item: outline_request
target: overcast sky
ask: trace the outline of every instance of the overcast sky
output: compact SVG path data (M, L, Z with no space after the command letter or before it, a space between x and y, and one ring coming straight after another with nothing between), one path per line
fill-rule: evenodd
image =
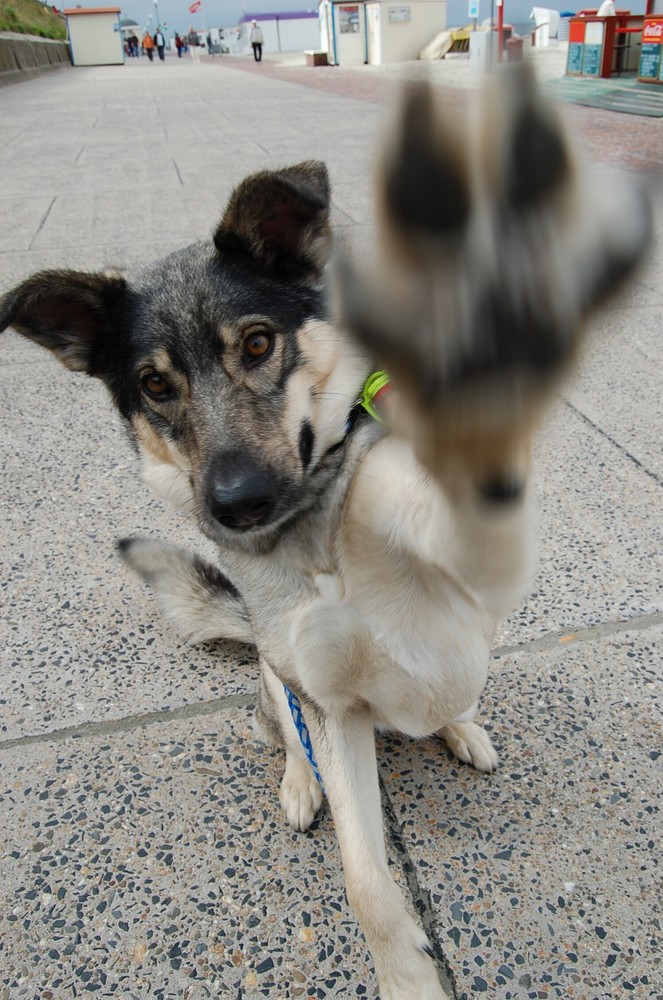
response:
M169 32L185 31L191 23L197 28L235 25L243 14L266 13L272 11L317 10L317 4L306 0L203 0L203 11L193 15L187 10L192 0L158 0L158 14L161 22L167 22ZM122 17L131 17L142 27L147 26L148 16L152 17L151 25L155 23L155 5L153 0L117 0L122 9ZM533 4L532 0L505 0L504 17L506 23L527 24ZM467 24L467 0L449 0L447 7L447 26ZM572 11L583 8L562 2L547 2L539 0L538 6L548 6L561 11ZM491 0L480 0L480 20L491 17ZM629 6L633 13L643 13L645 8L645 0L634 0ZM96 6L95 0L82 0L81 6ZM394 0L401 4L407 0ZM600 0L595 0L595 5L599 6ZM585 0L591 8L592 3Z

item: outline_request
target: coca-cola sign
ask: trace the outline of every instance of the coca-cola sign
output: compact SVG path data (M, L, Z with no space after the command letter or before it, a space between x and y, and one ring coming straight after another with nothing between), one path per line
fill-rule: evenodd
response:
M645 22L643 30L643 44L659 44L663 43L663 19L651 20Z

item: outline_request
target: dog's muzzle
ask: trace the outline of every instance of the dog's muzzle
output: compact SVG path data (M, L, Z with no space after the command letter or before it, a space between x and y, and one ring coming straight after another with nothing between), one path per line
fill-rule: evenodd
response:
M269 523L275 510L278 495L276 482L269 471L234 453L219 457L214 463L208 475L207 504L210 514L222 526L235 531L247 531Z

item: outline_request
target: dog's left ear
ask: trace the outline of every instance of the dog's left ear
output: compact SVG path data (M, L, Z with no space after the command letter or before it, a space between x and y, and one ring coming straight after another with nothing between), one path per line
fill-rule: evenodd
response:
M250 176L235 189L213 239L220 253L243 251L253 257L263 266L272 267L289 274L298 274L308 277L317 274L327 261L331 247L331 232L329 224L330 184L325 164L318 161L307 161L286 169L263 172Z
M129 295L126 281L120 276L54 270L38 272L0 299L0 332L11 325L23 335L49 350L69 369L101 378L105 373L105 358L116 343L123 328L122 317L126 311Z

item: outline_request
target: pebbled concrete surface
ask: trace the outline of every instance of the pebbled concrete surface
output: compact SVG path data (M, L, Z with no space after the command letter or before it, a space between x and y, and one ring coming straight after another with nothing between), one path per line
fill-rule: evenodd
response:
M127 574L113 553L116 537L155 533L208 552L184 521L164 511L138 480L135 460L99 385L66 372L35 347L8 333L0 346L4 418L0 438L1 593L0 786L0 1000L59 1000L88 995L148 998L376 996L371 960L345 900L332 825L325 810L305 837L287 830L276 799L282 755L263 742L252 716L257 667L251 649L229 643L189 651L159 616L149 593ZM594 320L593 341L577 376L560 397L536 443L542 561L533 594L499 631L483 710L503 761L495 775L482 776L456 763L435 740L380 739L386 833L394 871L448 965L458 1000L483 993L499 999L663 997L660 866L662 569L661 564L661 245L626 296ZM288 60L205 59L198 68L186 61L81 69L4 88L0 133L0 286L3 290L42 266L94 268L144 263L210 232L233 185L250 171L317 156L327 160L334 185L334 222L348 240L366 246L372 234L370 180L375 144L398 80L421 72L421 67L312 70ZM566 106L563 110L596 162L651 175L660 159L662 122ZM426 69L461 114L472 81L459 61ZM562 72L559 54L537 55L543 79ZM656 216L660 221L660 190L653 188Z

